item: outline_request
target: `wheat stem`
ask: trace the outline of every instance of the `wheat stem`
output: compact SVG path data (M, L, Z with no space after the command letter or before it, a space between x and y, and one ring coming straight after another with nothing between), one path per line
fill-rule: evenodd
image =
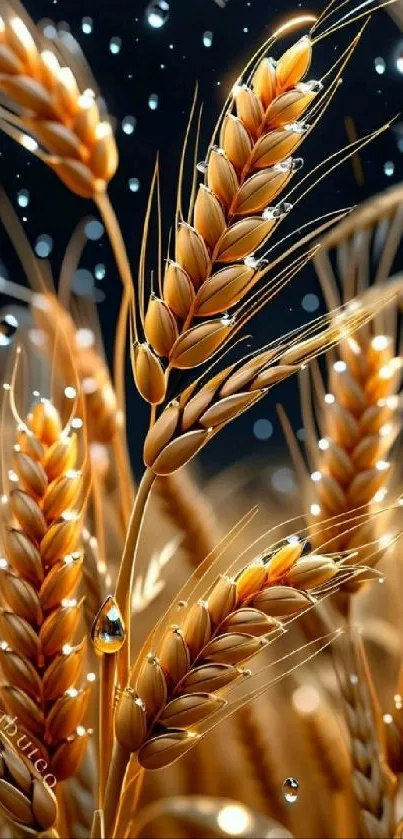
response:
M133 582L133 576L136 559L136 553L138 541L144 514L152 486L156 476L150 469L146 469L138 488L135 502L133 506L127 532L126 539L116 584L115 597L125 623L127 635L126 641L118 656L118 673L119 683L122 687L126 685L130 666L130 613L131 593Z
M98 785L98 808L102 809L108 775L110 761L113 745L113 714L111 714L111 707L113 707L115 682L115 666L114 657L110 655L103 655L100 664L100 684L99 707L99 762Z
M104 807L105 831L106 836L113 836L114 829L118 813L118 808L121 794L130 757L130 753L120 745L119 741L115 741L112 755L111 766L106 789Z

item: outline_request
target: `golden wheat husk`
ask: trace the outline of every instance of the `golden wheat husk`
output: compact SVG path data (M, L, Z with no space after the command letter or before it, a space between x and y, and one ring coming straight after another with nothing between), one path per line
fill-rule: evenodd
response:
M89 696L89 686L82 686L82 673L85 656L85 641L83 637L76 643L75 636L80 622L82 603L74 596L81 579L82 556L81 541L81 508L85 500L83 474L77 466L77 436L64 430L58 412L50 401L42 400L35 404L18 431L14 452L14 468L19 484L12 489L7 498L9 518L3 529L5 556L1 571L2 592L5 604L0 613L1 634L4 641L0 653L2 680L0 699L10 715L16 717L20 726L33 741L28 741L29 754L39 753L53 775L61 780L74 774L86 750L88 735L82 724Z
M69 67L56 44L46 38L35 29L25 12L6 0L2 0L0 7L1 18L0 33L0 88L6 104L1 108L1 127L29 150L34 151L49 165L72 191L85 198L92 198L105 190L117 167L118 157L111 124L103 105L90 81L87 89L81 89L80 75L72 57Z
M0 811L12 824L16 830L23 828L25 834L35 836L51 830L56 823L58 811L56 799L51 789L45 782L42 775L35 769L33 765L14 749L13 743L2 730L0 734ZM7 727L8 718L3 715L2 727ZM57 833L52 831L51 835L57 839Z
M350 737L350 745L353 768L352 784L359 805L361 835L373 839L386 839L393 835L395 778L387 767L380 719L364 649L358 634L351 632L347 638L343 651L343 661L344 671L341 681L341 688L344 704L346 722Z

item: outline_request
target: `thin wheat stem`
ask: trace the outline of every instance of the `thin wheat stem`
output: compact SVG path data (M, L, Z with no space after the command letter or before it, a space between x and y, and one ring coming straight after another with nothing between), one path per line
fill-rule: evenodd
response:
M127 683L130 664L130 606L137 547L144 514L152 486L156 476L150 469L146 469L139 485L129 524L123 553L117 580L115 594L116 601L123 617L126 627L127 636L126 641L118 655L118 676L120 686L124 687Z
M115 678L115 664L113 655L103 655L100 664L99 728L99 761L98 784L98 808L102 809L103 805L110 761L113 747L113 715L111 712L114 700Z

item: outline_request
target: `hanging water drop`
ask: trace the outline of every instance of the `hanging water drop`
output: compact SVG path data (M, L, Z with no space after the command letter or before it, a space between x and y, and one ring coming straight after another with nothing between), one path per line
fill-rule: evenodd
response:
M18 322L14 315L9 313L4 316L0 321L0 347L9 346L13 339L18 328Z
M284 798L288 803L293 804L298 800L299 792L299 784L297 780L292 777L287 777L283 783L282 788Z
M199 162L198 162L196 166L197 170L198 171L202 174L205 174L206 170L207 172L208 164L206 160L204 160Z
M258 268L259 264L259 259L258 259L253 255L255 254L250 254L244 259L244 263L246 267L249 267L254 269Z

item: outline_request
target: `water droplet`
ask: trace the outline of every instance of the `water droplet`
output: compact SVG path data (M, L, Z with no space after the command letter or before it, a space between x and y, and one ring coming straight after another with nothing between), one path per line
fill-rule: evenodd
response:
M140 182L138 178L132 177L134 178L130 178L128 182L130 191L134 192L138 192L140 187Z
M224 326L230 326L234 324L235 322L235 316L232 316L227 313L226 313L222 316L221 320L221 324Z
M168 0L151 0L151 1L146 8L145 13L145 17L146 21L151 28L158 29L162 27L167 21L169 17L169 4Z
M272 475L271 480L272 485L278 492L287 493L292 492L295 488L296 484L295 479L295 474L291 468L287 467L281 467L275 471Z
M308 93L312 92L317 93L321 92L323 88L322 82L318 80L311 80L311 81L299 83L296 87L303 93Z
M17 194L17 201L19 206L24 208L28 206L30 198L30 194L28 190L26 189L21 189Z
M187 607L188 606L188 602L185 600L179 600L177 606L178 604L178 609L183 609Z
M384 165L384 172L387 177L389 177L393 176L395 169L395 165L393 161L386 161Z
M104 227L102 223L96 219L92 219L86 224L84 229L86 237L91 241L95 241L99 240L102 236L104 232Z
M264 418L262 418L255 421L253 427L253 431L254 435L257 439L262 441L267 440L272 436L273 432L273 425L271 421Z
M91 631L91 637L96 651L100 653L115 653L119 651L123 645L126 635L123 619L116 602L112 596L108 596L98 612L94 620Z
M247 267L254 268L258 268L259 264L259 259L258 259L253 255L255 254L250 254L244 259L244 263Z
M46 234L41 234L37 239L35 245L35 251L38 256L42 258L47 258L51 252L53 245L53 241L51 237Z
M102 263L98 263L95 267L94 272L95 278L98 280L103 280L105 276L106 271L105 269L105 265Z
M319 299L317 295L312 293L308 293L303 296L301 305L303 309L307 312L313 312L317 310L319 306Z
M93 30L93 19L88 16L84 16L81 23L82 32L85 34L91 34Z
M301 122L294 122L284 126L284 130L294 133L299 134L303 134L307 131L309 126L305 123Z
M118 54L120 51L122 43L122 39L117 36L115 36L111 38L109 46L110 52L113 54Z
M375 71L380 75L384 74L385 73L386 65L385 61L381 56L380 58L379 56L374 59L374 63Z
M129 135L133 134L136 126L137 121L135 117L131 115L126 115L122 121L122 129L125 134Z
M213 32L208 30L203 33L203 37L202 40L203 44L206 48L210 48L212 46L213 36Z
M292 777L288 777L283 783L282 788L283 795L286 801L291 804L295 803L298 799L299 791L299 784L297 780Z
M199 172L204 175L207 170L208 166L208 162L205 160L202 161L198 162L196 167Z
M159 96L155 93L151 93L148 99L148 105L150 109L154 111L158 108L159 100Z
M17 319L13 315L9 313L2 318L0 322L0 347L4 347L10 345L18 328L18 323Z
M93 292L94 284L94 279L92 274L89 270L85 269L77 269L74 274L72 284L72 288L75 294L79 296L91 296Z

